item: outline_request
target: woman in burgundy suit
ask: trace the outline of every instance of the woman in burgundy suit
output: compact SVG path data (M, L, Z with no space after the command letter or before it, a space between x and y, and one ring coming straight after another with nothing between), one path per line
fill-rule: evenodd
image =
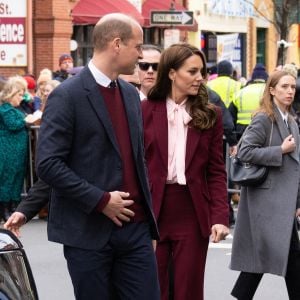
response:
M142 108L144 123L146 160L149 172L149 176L155 214L157 219L161 238L157 245L156 251L162 300L167 300L169 296L169 267L171 262L174 270L174 300L197 299L203 299L203 288L205 264L209 238L214 242L219 242L229 233L228 224L228 216L226 174L222 156L223 132L221 113L219 109L208 102L207 91L202 79L206 76L206 64L204 55L199 49L187 44L176 44L166 49L161 56L156 83L148 95L148 100L142 102Z

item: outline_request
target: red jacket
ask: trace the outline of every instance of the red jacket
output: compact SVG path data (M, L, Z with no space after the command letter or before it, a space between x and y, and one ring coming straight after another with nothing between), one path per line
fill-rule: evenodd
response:
M205 130L197 130L193 128L188 128L186 151L185 170L186 181L191 194L202 234L206 237L210 235L212 224L223 224L228 226L228 216L227 187L226 174L223 157L223 133L222 118L220 109L216 107L218 115L216 123L211 129ZM163 199L168 169L168 127L166 101L142 101L142 109L144 126L145 142L145 152L155 216L158 218Z

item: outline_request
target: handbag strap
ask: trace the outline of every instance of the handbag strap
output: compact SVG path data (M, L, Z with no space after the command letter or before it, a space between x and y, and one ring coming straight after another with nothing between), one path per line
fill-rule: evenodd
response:
M274 125L274 121L272 119L271 128L270 136L269 140L269 144L268 146L270 147L272 139ZM247 127L243 133L237 145L237 151L242 141L242 139L246 133L246 130L247 132L249 126L247 126Z
M269 142L269 145L268 146L270 147L272 139L274 125L274 121L272 119L271 130Z

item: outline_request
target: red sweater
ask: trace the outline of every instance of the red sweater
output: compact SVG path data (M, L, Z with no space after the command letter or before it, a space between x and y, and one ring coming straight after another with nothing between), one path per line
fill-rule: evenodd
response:
M99 85L101 94L102 94L113 125L114 130L121 154L122 162L123 181L121 186L116 188L118 190L131 193L128 199L134 200L134 204L128 208L134 211L135 215L132 219L133 222L138 222L146 220L145 212L142 206L143 194L140 187L133 156L133 152L131 143L128 123L126 111L122 99L119 88L108 88L100 86ZM109 195L105 195L97 208L102 210L109 200Z

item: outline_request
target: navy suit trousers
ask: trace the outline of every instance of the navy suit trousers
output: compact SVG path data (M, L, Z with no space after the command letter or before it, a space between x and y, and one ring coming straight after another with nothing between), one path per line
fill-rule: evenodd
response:
M68 269L73 283L75 296L77 300L106 300L111 299L154 300L159 299L160 295L156 261L151 240L149 227L149 223L127 223L121 227L115 226L108 243L102 249L96 250L88 250L64 245L64 254L67 261Z

